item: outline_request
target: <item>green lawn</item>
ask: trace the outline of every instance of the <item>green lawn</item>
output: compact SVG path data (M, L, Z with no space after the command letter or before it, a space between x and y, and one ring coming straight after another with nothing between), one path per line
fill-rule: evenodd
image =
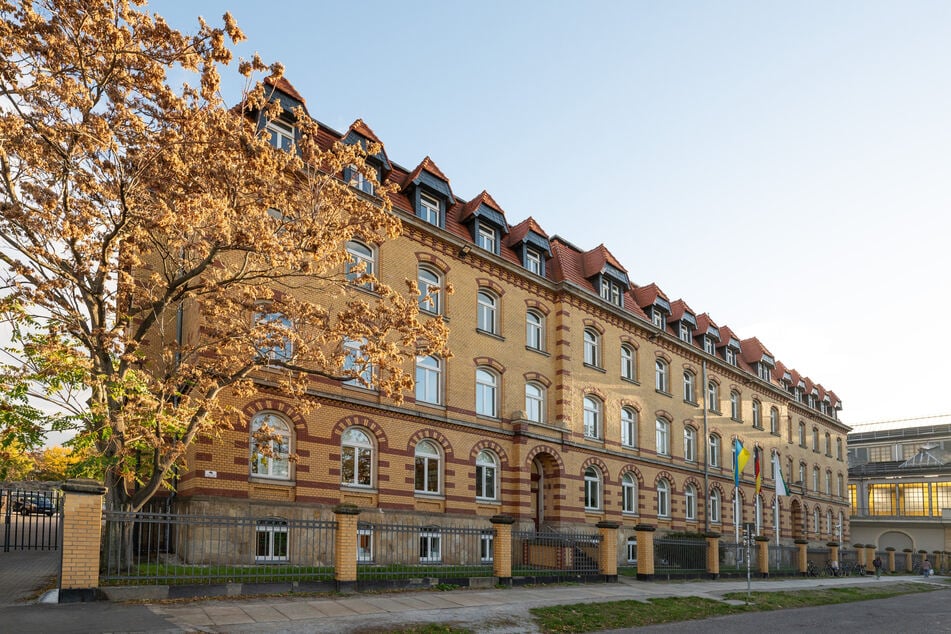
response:
M912 593L934 591L936 586L920 584L903 584L876 588L838 588L780 592L753 592L750 605L735 606L719 601L694 597L650 599L646 601L625 601L577 604L530 609L542 631L548 633L581 633L601 630L644 626L677 621L704 619L717 616L809 606L824 605L885 598ZM725 598L746 601L746 593L729 593Z

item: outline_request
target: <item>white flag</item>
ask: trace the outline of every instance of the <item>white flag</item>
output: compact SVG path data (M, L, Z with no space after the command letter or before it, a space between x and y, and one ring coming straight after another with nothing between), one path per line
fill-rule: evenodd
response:
M782 473L778 457L774 456L773 466L774 464L774 479L776 483L776 496L789 496L790 494L787 486L783 479Z

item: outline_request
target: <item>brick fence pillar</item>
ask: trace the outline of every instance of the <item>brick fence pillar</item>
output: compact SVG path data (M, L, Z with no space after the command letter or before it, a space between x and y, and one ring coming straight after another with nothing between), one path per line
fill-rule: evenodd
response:
M903 553L905 554L905 572L910 573L913 571L913 564L914 554L912 549L903 549Z
M865 547L866 552L865 556L866 568L873 572L874 572L873 562L876 556L876 552L877 546L874 544L866 544Z
M769 538L765 536L756 536L755 541L757 546L758 558L758 571L762 577L769 577Z
M894 547L886 547L887 556L888 560L887 559L888 572L893 574L896 572L895 549Z
M829 557L831 562L835 562L835 570L837 571L841 569L840 551L840 547L839 542L828 542L827 545L829 547L830 551Z
M712 580L718 579L720 572L719 545L720 533L713 532L709 532L705 534L707 546L707 555L706 562L707 572Z
M617 548L617 532L621 525L619 522L611 521L602 521L597 523L597 527L601 538L601 542L599 550L599 572L602 576L604 581L609 582L618 582L617 561L618 557Z
M855 544L854 547L856 550L856 557L857 565L861 568L866 569L866 552L864 544Z
M638 555L637 568L637 580L653 580L655 568L654 563L654 532L657 530L655 526L644 524L640 524L634 527L637 534L637 551Z
M102 532L102 511L103 497L107 489L97 481L85 479L74 479L66 482L62 488L64 495L61 530L61 571L58 598L59 603L92 601L99 598L99 575Z
M794 542L798 549L798 555L797 557L799 573L803 576L807 574L808 566L808 540L800 539L796 539Z
M512 580L512 562L513 556L512 527L516 518L506 515L495 515L489 519L494 527L493 552L493 574L497 579L498 583L511 586Z
M335 579L338 591L351 591L355 588L357 580L357 540L359 508L355 505L345 504L340 504L333 509L337 525L335 534L334 557Z

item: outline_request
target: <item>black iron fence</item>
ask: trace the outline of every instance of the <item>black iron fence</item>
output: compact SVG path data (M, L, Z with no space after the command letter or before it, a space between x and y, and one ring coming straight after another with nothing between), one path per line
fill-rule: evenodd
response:
M770 574L789 574L793 575L798 574L799 570L798 563L798 553L799 549L795 546L770 543L768 548L769 552Z
M433 579L448 582L452 580L475 577L489 577L493 575L494 544L494 531L488 523L484 528L474 527L451 527L431 525L418 526L414 525L359 523L357 534L357 544L358 580Z
M707 570L707 559L708 545L705 539L671 538L661 538L654 541L654 563L655 575L659 577L696 577L703 576Z
M208 516L108 511L104 515L105 524L100 579L103 584L161 585L235 583L264 583L333 580L333 563L335 522L272 518Z
M599 556L601 545L601 536L596 533L575 533L520 531L513 531L512 576L578 576L595 575L599 573Z
M14 550L55 550L59 548L60 536L59 532L62 501L61 493L57 490L8 489L0 489L0 515L2 522L0 537L0 551L7 552Z

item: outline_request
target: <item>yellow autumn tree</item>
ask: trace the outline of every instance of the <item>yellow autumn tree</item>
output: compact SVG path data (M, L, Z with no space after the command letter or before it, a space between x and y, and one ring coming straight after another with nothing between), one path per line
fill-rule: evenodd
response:
M338 177L349 166L375 179L360 146L318 147L315 124L302 110L293 113L298 134L291 152L273 149L263 123L281 113L270 92L283 71L256 58L236 65L247 86L237 107L221 102L219 74L232 68L230 45L244 37L228 13L217 28L199 19L195 34L181 34L138 2L119 0L0 1L0 272L6 306L35 326L23 340L23 373L79 421L80 445L91 445L104 472L110 507L138 510L170 479L191 443L241 421L241 414L225 405L226 394L249 395L266 365L268 381L291 396L303 396L316 376L360 380L365 363L373 365L375 388L396 400L412 386L411 359L418 354L446 354L446 327L438 320L419 320L414 282L398 292L365 274L356 281L373 286L373 294L357 292L344 273L347 241L354 237L377 245L400 234L400 222L391 212L388 185L378 185L375 200L357 194ZM360 342L360 358L344 372L345 342ZM181 86L170 83L171 73L192 77Z

